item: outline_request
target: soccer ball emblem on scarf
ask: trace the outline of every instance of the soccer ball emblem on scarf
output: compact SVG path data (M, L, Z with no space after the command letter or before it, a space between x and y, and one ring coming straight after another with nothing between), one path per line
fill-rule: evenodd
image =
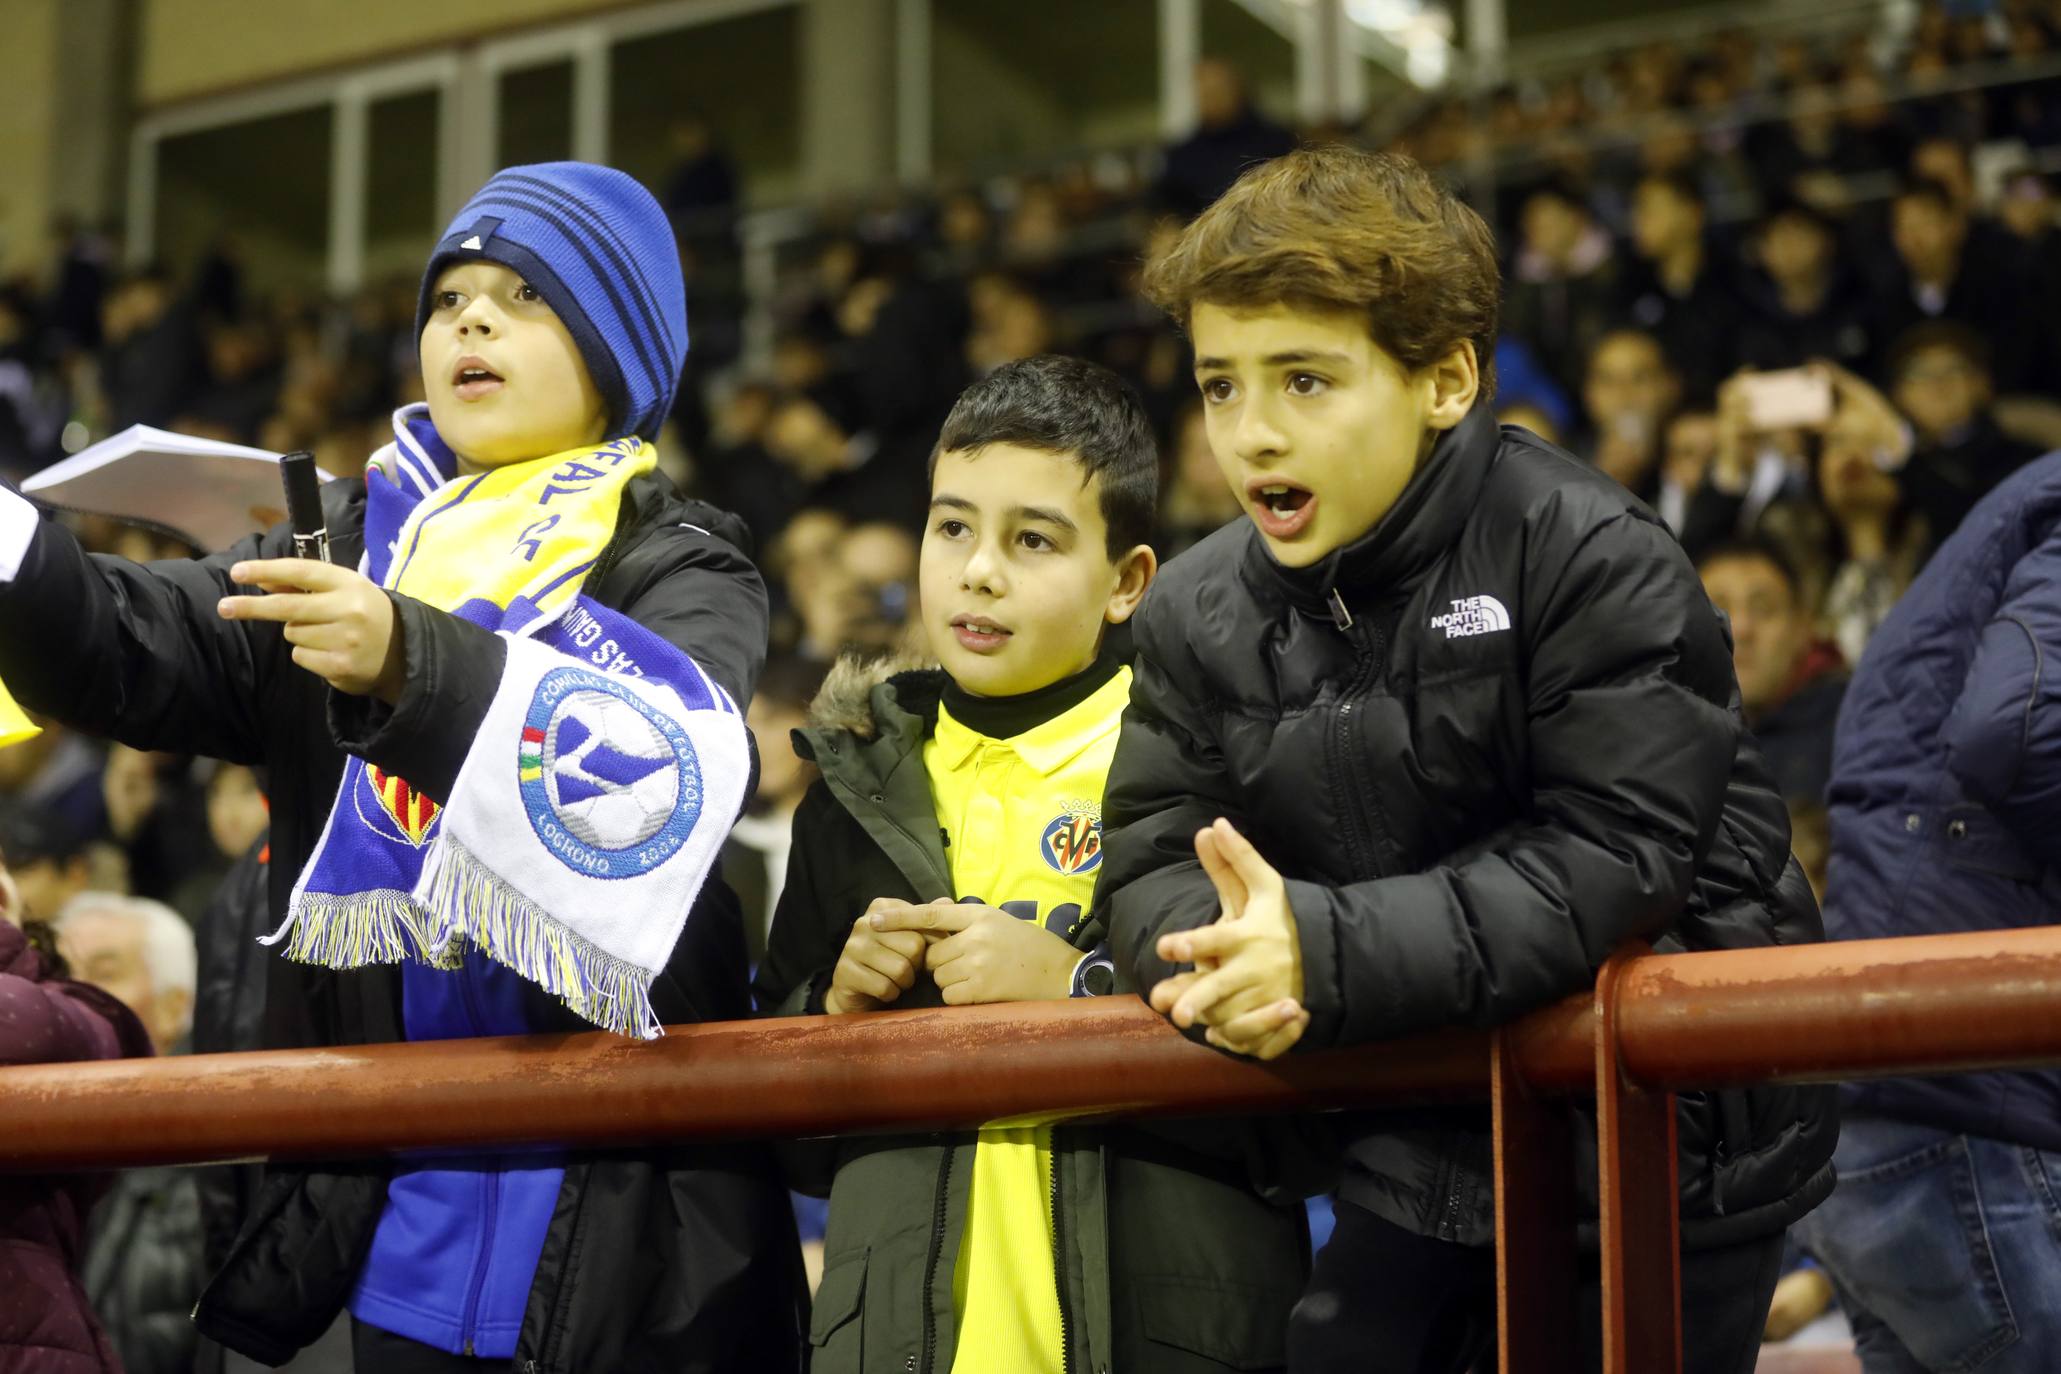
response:
M527 811L540 840L570 866L600 877L634 876L660 865L683 844L701 810L701 779L693 745L679 725L612 679L574 667L547 672L537 688L519 746L518 774Z

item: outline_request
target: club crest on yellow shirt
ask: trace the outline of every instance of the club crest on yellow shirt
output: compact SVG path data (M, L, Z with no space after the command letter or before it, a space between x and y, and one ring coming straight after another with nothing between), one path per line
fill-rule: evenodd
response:
M1102 855L1100 815L1087 811L1070 809L1056 817L1045 827L1040 844L1041 854L1047 864L1061 874L1073 875L1091 873L1100 865Z

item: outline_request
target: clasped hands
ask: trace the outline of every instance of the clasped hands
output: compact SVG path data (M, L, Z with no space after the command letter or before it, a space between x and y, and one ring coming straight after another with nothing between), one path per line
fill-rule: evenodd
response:
M927 968L948 1006L1063 998L1069 995L1072 973L1082 953L1037 923L985 905L944 900L918 904L883 897L874 901L854 924L834 970L824 1005L830 1014L876 1010L895 1002Z

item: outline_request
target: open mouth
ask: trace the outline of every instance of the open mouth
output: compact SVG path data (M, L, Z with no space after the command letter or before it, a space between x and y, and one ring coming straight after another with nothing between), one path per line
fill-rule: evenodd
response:
M1314 517L1316 502L1314 493L1293 483L1270 479L1258 479L1247 484L1246 496L1256 522L1265 534L1284 540L1300 533Z
M951 620L950 626L955 638L962 647L977 653L992 653L1005 646L1013 633L1009 629L983 617L968 615L958 615Z
M467 357L460 360L452 375L453 389L460 399L471 400L490 393L504 385L504 379L481 360L473 357Z

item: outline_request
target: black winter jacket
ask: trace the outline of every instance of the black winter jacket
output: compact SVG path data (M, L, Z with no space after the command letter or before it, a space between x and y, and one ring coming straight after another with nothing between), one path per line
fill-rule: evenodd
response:
M1726 631L1665 526L1609 479L1480 408L1439 442L1376 530L1305 571L1279 566L1247 520L1234 524L1167 566L1138 615L1134 690L1106 795L1104 903L1114 955L1144 989L1173 972L1154 952L1159 934L1212 921L1218 904L1191 848L1196 830L1228 816L1285 877L1298 925L1311 1047L1378 1041L1446 1025L1494 1026L1589 986L1601 961L1632 936L1669 952L1821 940L1817 908L1788 850L1787 815L1741 722ZM1680 1132L1685 1238L1694 1246L1777 1232L1826 1194L1836 1130L1829 1091L1783 1087L1683 1099ZM1485 1111L1370 1122L1348 1145L1344 1196L1422 1234L1478 1245L1493 1236ZM1594 1207L1593 1130L1581 1155L1590 1208Z
M506 651L497 636L403 596L393 597L405 638L406 688L396 707L337 693L293 662L276 623L222 621L215 609L238 559L288 556L289 532L282 526L213 557L143 565L87 554L61 526L44 520L0 596L0 674L24 704L89 734L268 768L271 787L270 907L277 921L332 805L348 748L443 801L498 684ZM732 1145L583 1153L570 1158L518 1342L515 1367L526 1374L797 1369L805 1300L790 1208L766 1152ZM205 1335L276 1365L326 1332L350 1294L385 1200L386 1165L271 1166L242 1232L194 1314ZM629 484L615 536L587 579L586 592L690 653L736 701L748 701L765 652L768 605L740 524L715 508L686 500L661 476ZM404 1040L398 968L338 971L269 960L265 1040L271 1048L376 1043ZM727 887L708 884L651 998L666 1023L737 1018L750 1013L740 915ZM364 483L339 480L323 491L334 561L355 567L362 551ZM530 1023L566 1031L590 1029L546 993L530 987Z

